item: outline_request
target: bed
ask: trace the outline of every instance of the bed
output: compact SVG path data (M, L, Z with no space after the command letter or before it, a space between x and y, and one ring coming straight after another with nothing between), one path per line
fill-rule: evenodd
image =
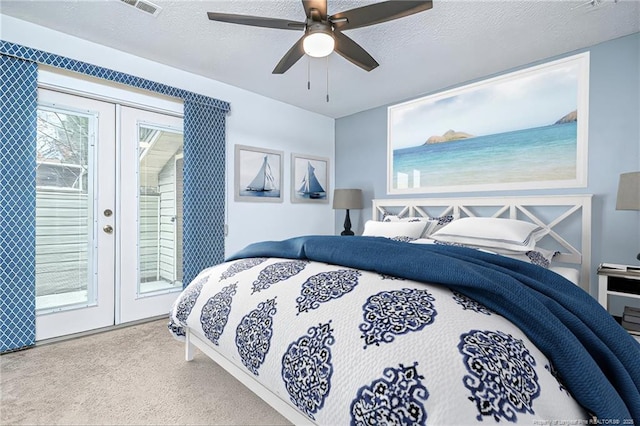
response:
M590 264L591 195L570 196L373 200L373 219L365 224L365 235L356 237L312 236L252 244L223 263L202 271L181 294L171 310L169 329L177 339L185 339L185 359L191 360L197 347L295 424L458 424L507 422L533 424L556 422L623 424L640 423L640 347L589 294Z

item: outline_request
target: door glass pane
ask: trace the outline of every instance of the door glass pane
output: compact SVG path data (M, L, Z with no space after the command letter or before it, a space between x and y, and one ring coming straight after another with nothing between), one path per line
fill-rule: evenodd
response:
M92 278L93 267L90 262L93 244L93 208L91 183L93 179L92 163L93 151L91 137L96 117L52 108L39 107L37 112L36 205L36 310L55 310L80 304L85 305L95 303L95 291Z
M171 130L144 125L139 125L138 138L139 170L138 174L139 190L138 204L139 238L139 276L138 291L139 295L170 290L180 290L182 286L182 167L183 137L182 133Z

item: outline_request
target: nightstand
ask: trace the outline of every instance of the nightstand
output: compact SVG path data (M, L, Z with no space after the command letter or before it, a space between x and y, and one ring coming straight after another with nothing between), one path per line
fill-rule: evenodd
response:
M608 303L608 295L614 295L637 299L640 299L640 268L630 266L618 265L615 267L606 267L603 263L598 269L598 301L606 310Z
M598 277L598 301L606 310L608 307L608 295L614 295L634 299L640 299L640 268L632 266L618 265L607 267L606 264L601 264L597 271ZM632 333L639 342L640 338L636 333Z

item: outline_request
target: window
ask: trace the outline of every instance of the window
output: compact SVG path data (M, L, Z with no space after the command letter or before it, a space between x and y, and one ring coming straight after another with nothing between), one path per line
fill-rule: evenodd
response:
M36 186L40 189L57 189L76 190L85 193L87 188L88 150L89 129L90 117L46 107L39 107L37 111L37 155Z

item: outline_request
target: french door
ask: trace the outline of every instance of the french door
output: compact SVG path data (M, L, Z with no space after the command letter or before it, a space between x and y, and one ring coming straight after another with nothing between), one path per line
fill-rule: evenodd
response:
M36 230L36 341L49 338L107 326L114 324L115 288L115 252L114 213L116 194L115 177L116 107L112 104L47 90L38 90L39 106L37 111Z
M119 215L118 227L120 231L119 238L120 265L118 273L120 280L120 303L116 312L119 322L127 322L168 313L172 304L182 287L182 229L177 226L182 223L182 202L176 203L177 196L182 196L182 164L183 142L182 119L129 107L121 107L122 139L121 143Z
M181 237L181 203L176 203L177 188L182 188L181 171L176 172L176 163L181 165L182 147L182 119L61 92L39 89L36 188L36 340L40 340L100 328L166 313L182 286L181 279L181 244L175 242Z

